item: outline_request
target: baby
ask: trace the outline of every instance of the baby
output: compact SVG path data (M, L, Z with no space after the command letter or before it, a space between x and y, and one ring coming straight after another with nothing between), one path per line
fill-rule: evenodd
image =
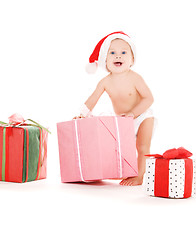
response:
M115 114L124 117L132 116L134 120L136 139L136 145L138 156L138 177L128 177L120 182L121 185L141 185L143 182L143 178L145 171L146 158L145 155L150 153L150 148L152 135L154 124L154 119L151 108L149 109L153 102L153 97L150 90L140 75L130 69L130 67L134 64L135 58L135 51L134 46L129 36L122 32L116 32L108 35L98 43L89 59L90 64L88 67L89 72L95 71L98 66L104 67L110 73L99 82L95 90L85 103L81 111L80 117L84 117L89 116L102 94L106 91L110 98L111 99Z

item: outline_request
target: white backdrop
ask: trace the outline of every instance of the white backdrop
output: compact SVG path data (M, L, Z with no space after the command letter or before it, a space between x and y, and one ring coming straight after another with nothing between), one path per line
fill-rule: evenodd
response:
M146 226L153 228L148 222L146 216L153 220L153 213L158 218L157 207L163 216L162 220L168 218L164 209L168 209L175 214L180 217L180 210L185 213L188 208L190 212L195 204L195 200L170 201L143 197L140 187L119 190L115 184L89 187L72 185L66 188L60 181L57 138L56 133L56 123L67 120L71 120L78 113L80 105L87 99L105 73L100 70L94 75L88 75L85 71L85 66L92 51L99 40L110 32L122 30L133 37L137 52L137 60L133 70L142 75L154 95L155 101L153 108L158 120L158 125L152 143L152 153L161 153L169 148L182 146L196 154L195 146L196 118L194 106L196 101L195 88L196 75L195 71L196 41L195 26L196 18L194 1L168 0L163 1L149 0L94 1L86 0L80 1L38 0L30 1L26 0L22 1L0 1L0 121L6 121L11 114L18 112L26 118L31 118L50 128L53 134L49 136L48 149L48 179L38 183L29 183L25 185L12 185L4 183L0 183L0 192L5 196L3 202L5 206L3 214L8 223L7 212L10 208L9 199L16 195L17 200L15 204L19 204L23 213L22 198L29 199L37 199L36 196L43 197L47 208L44 208L43 214L44 228L41 236L51 236L56 234L60 240L70 231L75 234L68 239L75 239L80 236L85 237L86 221L91 218L94 223L89 225L94 236L86 233L89 238L102 239L100 231L109 228L107 239L128 236L136 236L133 227L137 227L138 237L140 233L140 227L148 231ZM112 110L112 106L108 97L104 93L94 110L95 115ZM111 185L108 191L117 188L117 192L113 193L118 202L108 195L107 187ZM42 204L36 201L38 211L42 213ZM98 207L103 210L103 214L108 211L107 219L103 217ZM18 228L18 220L14 222L8 226ZM8 237L14 236L7 226L5 236L9 231ZM13 206L10 211L17 215L18 211ZM134 199L134 194L141 197L141 202ZM68 204L70 207L68 212L59 209L66 208ZM26 233L30 231L30 225L26 225ZM128 202L128 190L132 196ZM112 228L118 229L119 236ZM179 218L175 224L181 225ZM122 198L118 199L118 194L122 194ZM131 219L133 211L135 220ZM21 222L23 214L19 214ZM47 214L54 217L46 218ZM62 225L64 220L66 222L66 226ZM77 234L75 228L80 230ZM169 224L174 223L170 219ZM96 233L96 227L100 230ZM158 222L155 227L159 228ZM27 198L25 191L29 194ZM68 226L69 231L64 228ZM169 227L171 233L173 228ZM88 192L89 188L93 193ZM153 209L152 214L149 208ZM31 209L31 214L35 212ZM62 211L66 216L62 216ZM186 233L181 231L181 235ZM29 208L28 204L24 207Z

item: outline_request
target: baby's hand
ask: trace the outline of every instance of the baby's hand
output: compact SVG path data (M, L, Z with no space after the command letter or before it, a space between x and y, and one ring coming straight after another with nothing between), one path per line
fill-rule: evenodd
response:
M85 118L81 113L80 116L76 116L72 119L76 119Z

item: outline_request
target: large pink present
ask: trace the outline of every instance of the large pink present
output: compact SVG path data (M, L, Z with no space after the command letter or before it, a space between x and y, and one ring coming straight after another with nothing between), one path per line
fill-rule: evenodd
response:
M104 179L123 178L138 175L137 161L136 156L136 149L134 128L133 117L108 116L100 116L98 117L93 117L82 119L73 120L65 122L57 123L59 151L61 175L61 182L68 182L83 181Z

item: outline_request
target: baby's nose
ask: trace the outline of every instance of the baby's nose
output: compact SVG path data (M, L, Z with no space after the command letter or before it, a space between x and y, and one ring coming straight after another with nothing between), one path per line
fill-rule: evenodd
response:
M120 59L122 57L120 56L116 56L116 59Z

